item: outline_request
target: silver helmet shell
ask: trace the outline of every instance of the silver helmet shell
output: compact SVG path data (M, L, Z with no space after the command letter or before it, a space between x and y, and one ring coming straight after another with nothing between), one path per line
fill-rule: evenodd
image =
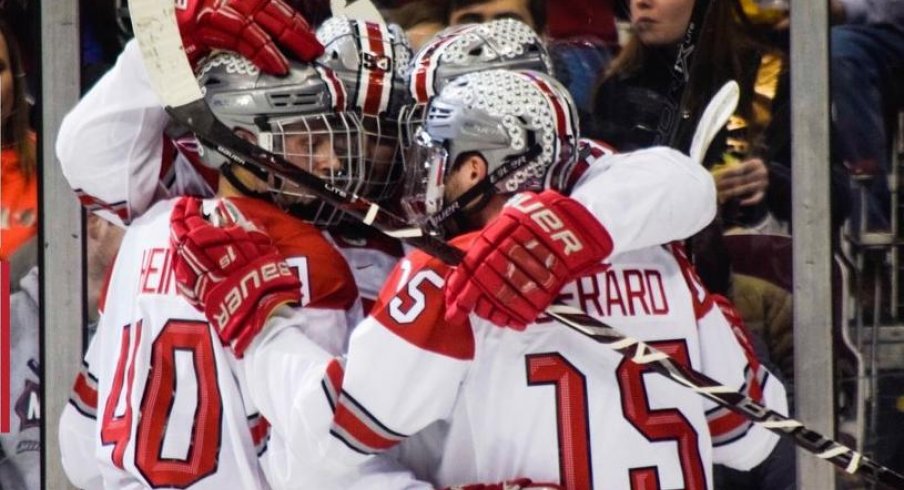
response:
M400 118L402 129L401 136L403 149L409 148L417 130L423 123L426 112L426 103L433 97L449 82L464 74L494 69L531 70L553 75L551 59L545 43L531 27L517 19L503 18L480 24L468 24L450 27L438 34L418 51L412 60L409 77L409 93L413 103L403 108Z
M450 27L441 32L419 50L412 61L409 83L409 92L416 102L425 103L439 92L447 83L464 74L494 69L526 69L552 74L552 67L549 54L545 44L538 34L528 25L516 19L504 18L480 24L469 24Z
M579 126L576 108L566 89L550 75L534 71L491 70L464 75L449 83L429 104L425 122L406 162L405 193L401 201L410 218L422 224L431 224L437 227L436 217L443 219L451 215L450 203L444 202L443 182L463 154L478 153L487 163L488 192L507 194L526 190L537 191L544 189L546 175L550 168L568 165L577 158Z
M345 110L347 94L338 77L329 68L291 61L289 73L282 77L262 73L251 62L236 54L223 52L215 55L203 64L198 73L198 80L205 98L215 116L230 129L242 131L253 136L260 147L283 157L294 164L327 180L334 186L353 192L360 191L364 174L360 123L356 115ZM331 225L342 214L302 189L267 172L263 176L258 173L267 183L274 202L308 220L320 225ZM221 169L228 160L211 149L202 147L201 160L211 167Z

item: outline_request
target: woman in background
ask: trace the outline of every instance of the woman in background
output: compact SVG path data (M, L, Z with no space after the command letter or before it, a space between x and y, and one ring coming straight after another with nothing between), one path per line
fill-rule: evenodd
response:
M0 18L0 112L2 116L2 153L0 173L0 260L7 260L37 233L37 193L36 140L29 123L29 108L26 97L27 91L22 56L17 42L8 24Z

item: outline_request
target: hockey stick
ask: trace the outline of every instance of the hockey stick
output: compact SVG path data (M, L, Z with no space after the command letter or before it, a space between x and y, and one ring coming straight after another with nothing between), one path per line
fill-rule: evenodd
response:
M331 0L331 9L334 16L342 15L354 19L379 23L385 25L385 20L371 0Z
M689 155L692 160L702 164L706 153L712 141L725 125L736 109L739 99L739 87L736 81L731 80L721 87L710 101L700 118L692 140Z
M262 149L241 139L215 118L202 96L183 50L175 18L172 0L130 0L132 22L152 83L172 116L195 133L203 141L237 164L263 168L305 187L325 200L358 217L367 225L374 226L391 236L403 239L452 265L461 261L462 252L437 239L409 226L404 220L358 196L334 188L321 179ZM645 365L723 406L778 433L790 436L803 448L847 471L898 489L904 489L904 476L869 459L850 449L807 428L800 422L781 415L702 374L680 364L667 355L573 308L554 306L546 312L556 320L599 343L615 350L636 363Z

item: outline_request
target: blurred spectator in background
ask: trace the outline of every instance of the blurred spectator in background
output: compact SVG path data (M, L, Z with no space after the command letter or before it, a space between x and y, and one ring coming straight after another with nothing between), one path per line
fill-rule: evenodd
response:
M868 202L867 223L868 228L885 228L888 224L890 208L888 183L886 175L890 170L890 123L904 99L901 77L904 72L904 0L831 0L832 20L842 24L831 29L831 84L835 133L833 138L837 158L844 162L853 176L873 177L866 183L872 199Z
M405 32L412 50L417 51L436 34L447 26L448 1L436 0L416 0L407 2L396 8L388 11L387 19L391 22L398 24Z
M10 297L11 353L10 365L11 399L10 409L11 431L0 435L0 487L4 490L38 490L42 488L41 481L41 385L39 359L39 279L37 267L33 267L21 280L19 291Z
M538 33L545 36L554 65L556 78L567 87L581 113L588 114L592 108L592 95L596 74L605 69L611 58L610 49L617 40L615 28L612 0L565 0L554 2L542 0L451 0L448 5L447 21L450 26L468 23L479 23L501 18L513 18L528 24Z
M30 116L23 59L19 44L9 24L0 19L0 99L2 118L2 159L0 171L0 260L10 260L16 257L11 273L14 286L35 262L35 240L38 216L37 188L36 139L29 122Z
M618 49L618 39L615 21L614 4L615 0L558 0L547 3L547 28L548 48L552 56L557 78L569 89L581 114L582 120L589 120L593 109L593 94L596 82L596 74L600 73L608 67L613 55Z

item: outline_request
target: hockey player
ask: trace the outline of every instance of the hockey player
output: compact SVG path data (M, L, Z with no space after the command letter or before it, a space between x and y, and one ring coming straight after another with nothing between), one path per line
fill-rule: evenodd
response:
M411 52L403 33L394 26L337 16L326 20L317 30L317 37L324 46L324 53L317 61L333 70L348 91L347 108L358 115L361 120L365 157L369 173L365 177L362 195L391 208L397 197L401 175L401 159L399 154L398 121L399 112L408 99L406 81ZM347 219L332 228L330 235L352 267L365 312L372 306L387 276L403 254L401 244L371 228L363 226L355 220Z
M319 412L334 410L332 436L320 449L335 471L345 465L349 472L418 433L436 435L441 442L402 452L401 459L421 477L440 486L528 477L536 481L558 481L567 488L654 488L658 481L666 487L711 488L710 468L713 459L747 469L769 454L776 437L664 380L552 322L538 321L522 331L502 328L473 315L446 320L443 293L448 267L416 251L397 266L370 317L355 329L345 369L336 361L327 368ZM637 221L628 210L671 209L675 194L647 191L699 167L675 152L663 149L597 159L577 180L570 197L559 193L519 194L503 209L504 201L518 191L542 189L546 181L570 182L565 176L548 174L574 169L579 149L573 103L556 82L539 73L491 71L461 77L447 86L433 103L417 150L423 165L407 176L406 189L427 212L420 221L456 237L452 243L464 249L483 248L488 239L468 232L499 222L524 224L508 237L522 244L521 255L549 249L546 266L569 281L562 299L662 349L731 386L778 404L785 392L741 345L712 298L701 287L679 248L649 241L676 223L667 213L652 213ZM292 327L275 308L275 316L251 350L264 351ZM299 397L284 398L285 389L260 395L276 406L298 406ZM296 442L316 440L318 433L298 427L315 422L296 423ZM318 404L307 397L307 408Z
M128 43L113 68L101 78L64 119L57 137L56 150L64 175L86 208L113 222L126 225L159 200L180 195L214 195L218 174L202 165L196 154L196 143L193 138L173 140L163 135L170 120L151 85L135 40ZM186 50L197 65L204 55L215 49L236 49L267 73L281 75L287 72L287 60L277 46L282 47L302 61L313 61L324 51L304 19L281 0L187 0L177 2L177 15Z
M345 350L349 314L359 307L353 276L342 256L312 223L329 224L339 213L273 176L225 163L218 154L205 150L204 157L221 171L218 195L230 199L203 201L209 215L247 217L267 232L242 243L231 242L229 234L197 233L190 236L198 254L192 259L203 264L211 250L222 251L243 267L236 277L222 278L180 296L174 275L186 272L173 266L169 241L171 212L196 201L163 200L156 203L129 227L113 269L101 320L60 425L63 465L72 483L82 488L283 488L293 485L296 475L285 467L286 456L280 434L271 434L250 392L259 381L248 377L241 355L254 333L236 339L229 351L219 340L214 329L230 330L252 321L259 310L231 307L237 290L266 310L278 304L294 304L293 318L308 345L309 361L321 364ZM359 189L364 175L358 117L343 110L344 88L326 68L291 62L289 74L279 78L262 73L245 59L225 52L210 59L202 68L200 82L218 118L244 138L264 145L293 163L328 180L332 186L352 192ZM195 309L197 295L206 298L207 315ZM281 103L289 97L295 104ZM280 362L277 355L267 361Z
M537 194L548 171L577 151L573 103L556 82L539 74L495 71L464 76L449 84L431 104L418 147L427 177L409 182L422 186L427 222L455 236L452 243L470 252L457 273L481 277L490 289L516 292L505 296L509 309L477 303L481 315L454 315L446 319L443 295L449 268L416 251L392 276L375 312L354 332L343 377L327 378L337 396L333 430L336 451L349 460L386 450L440 420L447 424L444 442L436 456L439 465L429 478L440 485L526 476L539 481L559 481L567 488L711 488L711 463L716 461L745 470L768 456L778 437L678 386L673 385L574 332L541 318L522 331L498 327L513 324L510 312L524 302L539 302L550 293L635 337L648 342L717 379L761 400L766 390L770 402L783 402L784 390L740 343L713 298L700 286L680 247L654 245L628 252L619 247L633 238L586 211L587 203L599 203L622 194L625 203L632 198L618 189L582 188L580 180L571 196L548 190ZM496 270L496 262L479 260L494 253L509 254L528 266L518 270ZM506 289L506 281L518 282L521 274L532 274L538 289ZM630 189L630 180L617 184ZM569 283L563 291L554 286Z

